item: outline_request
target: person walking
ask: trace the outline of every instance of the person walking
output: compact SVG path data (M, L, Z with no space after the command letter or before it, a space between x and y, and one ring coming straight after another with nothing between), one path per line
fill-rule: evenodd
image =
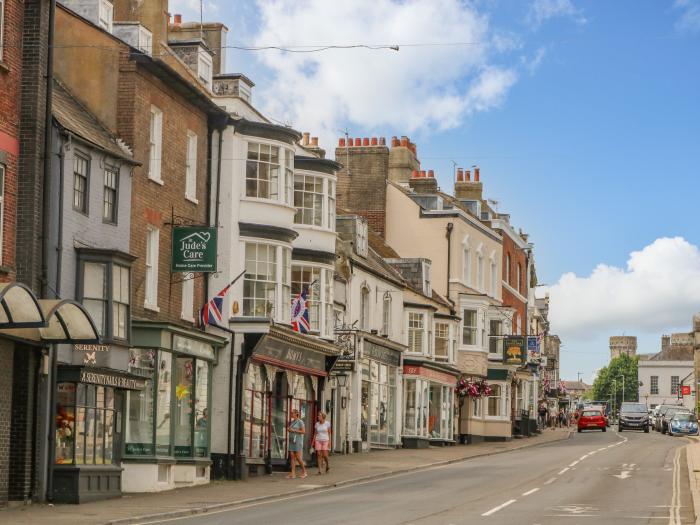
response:
M540 428L542 429L546 428L547 424L547 408L546 404L544 402L540 403L538 411L540 423Z
M330 470L329 461L329 455L331 436L331 426L330 422L326 421L326 414L323 412L318 412L318 420L315 424L314 431L314 436L312 442L317 455L318 471L319 475L326 473ZM325 461L325 472L322 468Z
M301 477L302 479L307 477L306 467L303 458L303 445L305 430L305 426L303 420L301 419L299 410L294 409L291 413L292 419L288 427L289 440L288 447L291 465L291 471L286 479L292 479L296 478L296 463L298 462L302 471Z

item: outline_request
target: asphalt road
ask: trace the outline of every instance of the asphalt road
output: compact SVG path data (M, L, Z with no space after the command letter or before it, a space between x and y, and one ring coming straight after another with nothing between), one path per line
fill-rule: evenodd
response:
M694 523L685 453L682 446L688 442L683 438L672 438L655 433L625 432L619 435L610 428L607 433L595 432L576 434L569 440L471 460L465 462L346 487L276 500L198 516L151 523L212 525L355 524L495 524L513 525L578 524L662 524L677 525Z

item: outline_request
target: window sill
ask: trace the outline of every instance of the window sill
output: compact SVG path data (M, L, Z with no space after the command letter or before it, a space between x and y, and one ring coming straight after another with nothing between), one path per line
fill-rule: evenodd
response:
M158 313L160 312L160 308L156 305L147 303L144 303L144 307L147 311L148 310Z
M161 186L164 186L164 181L161 179L156 179L149 176L148 175L148 180L152 182Z
M199 203L198 199L197 199L194 197L187 195L185 195L185 199L190 202L196 205L200 204Z
M286 208L295 212L296 212L297 208L282 201L265 198L245 196L241 197L241 201L245 202L256 203L269 204Z
M14 268L0 265L0 275L8 275L16 271Z
M195 318L193 317L186 317L181 315L180 319L183 321L194 324L195 320Z
M9 65L1 59L0 60L0 71L8 73L12 70L11 69Z

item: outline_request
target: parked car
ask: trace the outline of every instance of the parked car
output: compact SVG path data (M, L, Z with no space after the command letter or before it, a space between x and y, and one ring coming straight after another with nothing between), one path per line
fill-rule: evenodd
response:
M661 420L661 432L662 434L666 433L669 429L669 424L672 418L678 413L685 413L689 414L691 412L686 408L681 406L677 406L668 409L664 413Z
M582 430L599 429L606 433L607 428L606 419L604 412L598 409L586 408L582 411L578 420L577 431L582 433Z
M668 429L669 436L684 435L699 435L697 419L695 415L689 412L680 411L676 411L672 418L670 419Z
M655 420L655 424L654 427L657 432L661 432L662 428L662 420L664 415L667 410L678 407L678 405L669 405L665 404L657 407L657 412Z
M621 405L619 413L618 424L618 431L621 432L626 429L631 429L642 430L647 434L649 431L649 416L646 405L642 403L625 402Z

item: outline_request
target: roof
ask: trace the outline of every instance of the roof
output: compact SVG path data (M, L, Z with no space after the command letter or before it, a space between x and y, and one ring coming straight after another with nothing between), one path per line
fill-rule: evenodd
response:
M379 234L369 229L368 234L368 244L380 257L385 258L400 258L399 254L391 247L389 246Z
M564 385L567 390L588 390L592 388L592 386L587 384L582 381L564 381Z
M671 345L655 355L649 358L649 361L694 361L694 350L692 346L680 345Z
M52 100L52 109L53 117L60 126L112 156L137 164L128 148L119 141L83 104L76 99L60 81L54 80Z

